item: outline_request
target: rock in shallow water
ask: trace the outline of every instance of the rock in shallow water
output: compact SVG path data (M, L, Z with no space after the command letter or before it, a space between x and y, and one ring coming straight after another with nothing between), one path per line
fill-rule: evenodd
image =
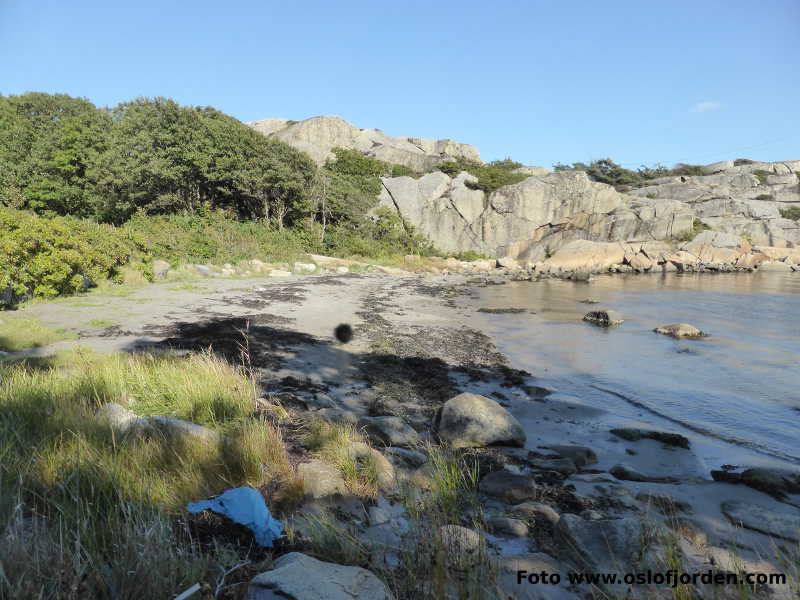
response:
M683 323L664 325L653 329L657 333L678 338L695 338L706 337L708 334L689 324Z
M583 320L589 322L602 326L611 326L623 323L624 321L620 313L612 310L601 310L597 311L592 311L587 313L583 318Z
M469 393L462 393L446 402L437 416L434 427L439 437L454 448L481 447L492 445L524 446L526 435L519 421L498 403L486 397Z
M642 439L652 439L663 443L667 445L689 449L690 443L688 439L683 435L672 433L634 428L616 428L609 431L616 436L629 441L638 441Z

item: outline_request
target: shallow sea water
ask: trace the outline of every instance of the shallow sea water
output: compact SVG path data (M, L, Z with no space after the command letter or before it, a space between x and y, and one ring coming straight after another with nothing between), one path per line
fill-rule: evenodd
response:
M536 314L476 314L482 326L517 367L528 370L545 385L620 417L684 433L700 444L705 459L715 464L800 464L800 273L774 274L685 274L601 276L590 283L562 281L520 282L477 289L479 299L470 300L471 308L524 308ZM688 322L711 335L701 340L678 340L652 332L657 325ZM585 312L602 308L619 311L626 321L617 327L603 328L581 321ZM581 303L590 298L598 304Z

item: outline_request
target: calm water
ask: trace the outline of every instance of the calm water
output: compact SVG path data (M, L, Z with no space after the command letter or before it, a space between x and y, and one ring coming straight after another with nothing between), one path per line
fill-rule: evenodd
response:
M760 274L603 276L590 283L548 281L481 288L474 307L510 307L532 309L536 314L478 315L502 351L518 366L540 377L541 382L591 405L607 409L615 416L666 427L690 435L712 462L769 463L778 459L800 465L800 273ZM680 341L651 332L655 326L684 321L712 334L700 341ZM600 308L617 309L626 320L620 327L604 329L580 321L586 312ZM592 306L579 301L589 298L601 302Z

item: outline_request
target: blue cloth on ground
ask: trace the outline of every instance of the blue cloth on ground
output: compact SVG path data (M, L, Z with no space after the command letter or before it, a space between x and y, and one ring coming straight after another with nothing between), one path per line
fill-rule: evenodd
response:
M275 539L279 538L283 532L283 525L271 516L262 496L258 491L247 487L240 487L227 490L216 498L189 503L187 507L189 512L195 514L205 510L209 510L227 517L233 521L249 528L252 532L257 543L264 547L271 548Z

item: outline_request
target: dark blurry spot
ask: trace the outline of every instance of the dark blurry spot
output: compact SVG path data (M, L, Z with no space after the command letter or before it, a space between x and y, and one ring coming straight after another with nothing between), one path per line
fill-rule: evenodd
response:
M338 341L345 343L350 342L353 338L353 331L352 327L348 324L340 324L334 329L334 334Z

